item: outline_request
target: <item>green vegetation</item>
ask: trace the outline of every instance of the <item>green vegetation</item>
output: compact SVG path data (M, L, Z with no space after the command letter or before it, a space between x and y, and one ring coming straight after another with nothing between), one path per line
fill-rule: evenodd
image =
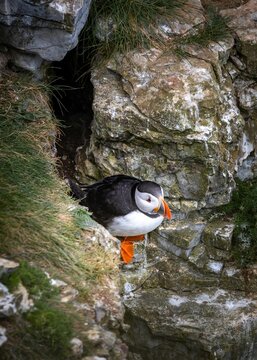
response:
M79 53L92 59L91 66L110 58L115 53L124 53L137 47L142 47L146 48L153 43L159 47L163 40L158 31L157 25L164 19L175 18L177 11L188 1L184 0L94 0L92 4L86 28L84 29L79 46Z
M88 67L90 68L101 65L117 53L125 53L136 48L148 48L151 46L160 47L167 46L167 39L163 37L160 28L160 24L167 23L175 18L181 17L182 11L186 11L190 12L194 6L185 0L119 0L95 0L92 4L87 24L82 34L76 54L73 59L75 71L83 78ZM171 46L178 55L187 56L186 45L197 44L203 47L208 45L210 41L218 42L225 39L230 35L230 31L227 25L228 19L220 15L217 9L209 6L206 10L206 19L205 23L201 24L184 36L175 38L175 41L171 40ZM184 6L186 8L178 12ZM87 65L90 61L91 65Z
M35 311L31 311L25 316L30 325L28 328L28 330L32 336L38 343L46 346L50 351L61 359L65 358L69 353L70 346L69 345L69 341L71 340L73 333L73 326L72 321L70 316L65 313L65 312L46 303L47 304L40 303Z
M237 181L237 187L232 196L231 202L223 208L227 214L234 217L236 226L234 233L233 255L237 263L242 267L246 267L246 266L257 262L257 180L247 182Z
M83 233L78 226L76 211L71 210L78 205L67 195L68 189L64 183L58 176L53 152L55 136L57 132L57 126L48 103L48 87L30 80L27 76L10 73L5 73L0 80L0 243L0 253L19 260L23 259L34 262L51 272L72 282L76 282L76 286L83 288L85 294L92 283L101 279L106 273L111 274L115 267L114 255L105 253L99 246L89 247L83 239ZM90 220L88 212L80 210L80 223L88 224Z
M23 315L23 319L19 319L23 324L23 331L30 335L33 345L31 351L36 358L41 355L41 347L46 351L55 355L57 359L67 358L70 353L69 341L71 340L73 333L73 321L65 308L58 308L58 300L59 290L51 285L47 275L41 270L31 266L23 260L20 265L14 272L5 274L1 279L11 292L15 291L20 283L25 286L34 302L34 306L31 311ZM22 342L21 346L26 345ZM27 342L29 337L27 334Z
M1 347L0 359L11 360L52 360L75 359L70 350L70 338L76 334L86 345L88 340L83 333L85 320L82 314L70 304L60 302L60 291L50 285L45 269L51 277L62 279L80 292L78 300L90 302L97 290L97 286L112 276L116 277L118 258L116 254L106 252L97 242L90 242L91 233L88 228L95 226L87 211L79 206L68 194L69 189L59 177L56 169L55 148L55 140L58 133L58 123L53 117L49 102L49 94L52 90L51 86L32 81L28 76L11 72L1 73L0 82L0 252L1 256L18 261L20 265L15 271L0 278L13 293L21 282L28 291L35 305L29 312L5 318L1 323L7 330L8 341ZM87 346L85 354L90 350Z
M175 43L175 50L178 55L186 56L188 53L184 45L191 45L195 44L204 47L208 45L211 41L216 42L222 41L229 37L231 33L229 28L227 24L228 20L226 17L220 15L217 9L213 7L208 7L206 10L206 19L205 23L200 25L196 30L195 34L190 34L176 40Z
M48 278L46 274L39 269L31 266L25 261L21 261L20 265L14 272L5 274L1 278L1 282L7 286L10 292L15 291L20 283L22 283L28 291L31 296L42 301L51 299L58 294L57 288L54 288L50 283Z

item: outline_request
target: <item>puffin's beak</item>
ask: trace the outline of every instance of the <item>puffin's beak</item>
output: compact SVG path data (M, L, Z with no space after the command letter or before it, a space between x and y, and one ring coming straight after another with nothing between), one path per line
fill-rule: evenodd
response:
M154 210L159 213L160 213L166 218L170 220L172 218L172 214L170 209L168 205L164 199L163 197L159 197L160 203L160 204L159 208L155 208Z

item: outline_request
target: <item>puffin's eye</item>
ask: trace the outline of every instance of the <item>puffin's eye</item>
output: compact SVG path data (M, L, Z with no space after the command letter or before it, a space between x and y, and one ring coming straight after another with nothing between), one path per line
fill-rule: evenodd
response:
M147 200L147 202L149 202L150 204L151 200L151 198L150 196Z

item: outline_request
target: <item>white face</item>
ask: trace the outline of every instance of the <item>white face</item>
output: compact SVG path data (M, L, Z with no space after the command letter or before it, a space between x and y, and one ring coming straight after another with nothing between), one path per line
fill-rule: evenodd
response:
M160 200L151 194L145 192L141 192L136 189L135 196L135 200L136 204L141 211L149 213L152 213L154 209L159 208L160 206Z

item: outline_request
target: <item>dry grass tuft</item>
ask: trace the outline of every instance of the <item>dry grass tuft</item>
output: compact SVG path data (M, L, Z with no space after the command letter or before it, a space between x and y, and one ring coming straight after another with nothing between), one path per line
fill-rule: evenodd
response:
M55 159L53 155L54 140L58 127L48 103L49 88L45 85L31 81L27 76L7 73L0 80L0 227L0 253L4 254L10 258L23 259L38 264L49 271L76 284L81 283L81 287L86 289L90 288L90 284L100 280L104 273L114 274L112 261L102 248L85 248L82 232L76 219L77 213L71 210L78 205L67 195L68 190L62 180L58 177L55 166ZM90 216L84 211L80 220L86 223Z

